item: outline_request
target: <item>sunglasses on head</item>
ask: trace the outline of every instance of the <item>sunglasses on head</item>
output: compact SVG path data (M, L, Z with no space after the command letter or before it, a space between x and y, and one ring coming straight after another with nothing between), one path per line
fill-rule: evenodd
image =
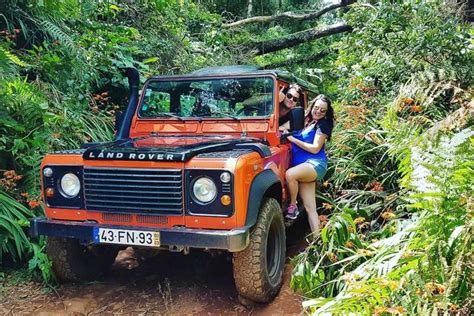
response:
M287 93L286 96L289 100L293 99L294 102L297 102L299 99L299 97L294 96L290 93Z

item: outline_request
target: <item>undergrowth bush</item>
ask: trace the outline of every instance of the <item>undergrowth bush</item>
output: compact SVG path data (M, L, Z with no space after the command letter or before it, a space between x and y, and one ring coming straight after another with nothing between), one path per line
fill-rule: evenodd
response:
M320 197L329 216L321 216L324 226L320 238L309 247L307 252L295 258L292 285L313 299L304 304L313 313L405 314L467 311L470 307L472 243L472 149L472 64L472 50L466 25L462 24L452 4L436 1L427 2L405 1L399 6L387 1L380 1L375 4L357 3L346 16L356 28L354 33L339 43L340 53L336 61L334 71L339 73L336 107L339 114L337 127L330 148L330 179L323 184Z
M83 143L113 140L113 127L115 112L123 108L127 101L128 85L121 68L134 66L142 74L141 81L152 75L180 73L211 65L217 65L232 60L230 51L221 46L220 33L214 29L220 23L220 15L211 13L203 6L192 1L155 1L141 2L119 1L21 1L8 0L0 2L0 215L0 262L7 257L21 263L30 257L29 268L38 271L46 281L51 280L50 262L43 252L44 240L40 239L38 244L31 243L25 234L29 218L43 214L40 198L39 167L43 156L48 152L79 147Z
M24 227L27 227L29 223L28 219L33 216L33 212L17 201L2 190L0 190L0 262L4 262L4 256L7 255L11 256L13 260L23 259L24 254L28 252L29 242L27 235L25 234ZM12 173L6 180L9 181L15 181Z
M456 312L462 309L467 312L472 306L466 304L472 290L472 233L474 228L472 187L474 176L474 129L468 128L452 134L431 136L425 134L416 139L412 148L412 158L409 163L402 163L400 167L408 190L406 207L416 214L406 219L387 219L394 222L394 234L389 237L365 244L363 249L356 243L350 247L358 250L351 250L343 259L335 258L327 263L328 268L322 270L337 269L341 272L333 279L318 286L323 287L338 287L339 291L335 297L315 299L306 303L314 312L323 313L359 312L367 314L399 311L400 314L405 313L441 312L445 311ZM331 247L327 237L322 234L323 250ZM306 263L307 269L320 270L319 266L310 266ZM339 251L343 249L340 245L332 247ZM321 251L315 244L314 252ZM304 275L303 271L295 276ZM439 136L438 140L429 140ZM319 288L314 287L316 294Z

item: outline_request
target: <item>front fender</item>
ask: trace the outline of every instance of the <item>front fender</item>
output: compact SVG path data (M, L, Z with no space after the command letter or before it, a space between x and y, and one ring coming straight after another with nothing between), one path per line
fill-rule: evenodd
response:
M249 194L247 212L245 226L247 227L251 227L255 225L263 199L266 197L270 197L275 198L281 205L282 193L282 185L280 180L278 176L271 170L267 169L258 174L252 181Z

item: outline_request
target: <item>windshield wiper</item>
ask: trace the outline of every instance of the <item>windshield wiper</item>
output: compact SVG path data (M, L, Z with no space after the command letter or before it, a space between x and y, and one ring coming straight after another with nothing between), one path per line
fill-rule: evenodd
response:
M180 116L170 112L161 112L156 115L157 117L162 116L168 117L175 118L181 121L184 121L184 119Z

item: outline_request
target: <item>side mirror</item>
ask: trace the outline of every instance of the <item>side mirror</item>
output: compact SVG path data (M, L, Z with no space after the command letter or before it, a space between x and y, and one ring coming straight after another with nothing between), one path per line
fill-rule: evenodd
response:
M122 111L119 111L115 112L115 131L118 132L123 122L124 116L124 112Z
M304 111L303 107L294 107L294 108L290 110L289 114L290 130L293 131L302 130L304 127Z

